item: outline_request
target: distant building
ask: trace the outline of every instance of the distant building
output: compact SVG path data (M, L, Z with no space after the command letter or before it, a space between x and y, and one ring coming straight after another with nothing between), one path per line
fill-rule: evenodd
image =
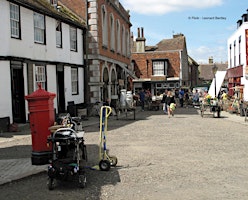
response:
M133 41L132 56L132 61L136 75L139 78L133 80L135 93L142 88L146 89L150 89L152 94L155 95L162 93L166 89L172 89L182 87L191 87L197 83L198 75L198 65L193 59L188 56L186 44L186 37L182 34L173 35L173 39L165 39L161 41L155 46L146 46L145 42L146 40L144 36L144 28L138 28L138 35L135 41Z
M209 62L205 64L200 64L198 68L199 70L199 86L204 86L209 87L214 77L213 70L214 65L216 66L218 71L227 71L228 64L226 63L214 63L213 58L214 57L210 57L209 60ZM222 84L223 87L228 87L228 80L227 73L223 83Z
M239 93L239 97L243 98L246 101L248 101L248 14L246 13L242 15L242 17L237 22L237 30L229 37L227 42L228 44L228 79L229 95L234 95L236 91L237 92ZM235 91L236 87L238 89Z

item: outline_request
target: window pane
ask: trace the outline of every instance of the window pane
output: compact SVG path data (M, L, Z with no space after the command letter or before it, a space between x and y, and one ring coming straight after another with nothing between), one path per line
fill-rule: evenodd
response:
M157 61L153 62L153 75L156 76L161 75L159 76L164 75L165 75L164 68L164 61Z
M37 90L38 88L38 83L40 83L43 89L44 87L45 89L46 81L46 75L45 66L35 66L35 78L36 84L35 82L36 88Z
M70 27L70 49L73 51L77 51L77 29L73 27Z
M62 22L58 21L56 23L56 46L58 47L62 47L62 32L61 23Z
M77 68L71 68L71 82L72 90L72 94L77 94L78 92L78 72Z
M45 21L44 15L38 14L39 13L34 13L34 38L35 42L42 43L44 44L45 40L44 42L45 36L45 23L44 19Z
M14 4L11 4L10 2L10 18L11 32L11 36L16 38L20 38L20 29L19 31L20 27L19 14L19 6Z

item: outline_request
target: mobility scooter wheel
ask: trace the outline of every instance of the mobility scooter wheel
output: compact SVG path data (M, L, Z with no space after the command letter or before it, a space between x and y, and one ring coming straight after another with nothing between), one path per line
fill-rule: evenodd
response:
M99 162L99 166L100 170L105 171L109 171L111 166L111 165L110 161L106 160L102 160Z
M78 183L80 188L85 188L86 186L86 176L84 174L80 174L79 177L79 181L78 179L79 182Z
M54 179L49 177L47 182L47 186L49 190L53 190L55 186Z

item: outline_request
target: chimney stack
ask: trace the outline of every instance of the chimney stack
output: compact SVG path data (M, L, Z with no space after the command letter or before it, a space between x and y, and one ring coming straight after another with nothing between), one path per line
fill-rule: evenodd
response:
M209 57L209 64L213 64L213 57L211 57L213 56Z
M145 52L145 42L146 40L144 36L144 30L142 26L141 31L141 36L140 33L140 28L138 28L138 37L136 39L136 51L140 53Z

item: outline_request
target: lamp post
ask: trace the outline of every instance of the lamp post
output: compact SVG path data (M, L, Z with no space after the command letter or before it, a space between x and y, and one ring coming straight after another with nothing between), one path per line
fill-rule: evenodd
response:
M216 73L218 69L218 68L215 63L212 69L212 71L214 75L214 82L215 80L214 85L214 87L215 91L214 89L215 92L215 98L217 94L216 93L217 93L216 88Z

